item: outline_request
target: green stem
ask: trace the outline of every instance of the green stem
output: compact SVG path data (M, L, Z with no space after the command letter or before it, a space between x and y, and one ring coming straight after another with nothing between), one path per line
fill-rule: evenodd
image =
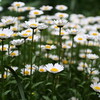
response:
M35 32L34 34L34 28L33 31L32 37L31 48L31 63L30 76L30 100L32 99L32 93L31 95L32 91L31 89L32 85L32 71L33 59L33 42L34 36Z
M4 65L4 57L3 59L4 55L3 49L4 47L4 40L2 38L2 57L1 61L2 73L2 100L5 100L5 98L3 94L4 94L4 76L3 78L4 74L4 70L5 72Z
M34 28L33 31L32 37L31 48L31 66L30 75L32 75L32 68L33 62L32 64L33 52L33 44L34 32Z
M26 55L25 57L26 53L26 38L24 38L24 53L23 57L24 63L24 71L25 73L25 69L26 61Z
M59 53L58 51L59 59L59 65L61 61L61 57L62 47L62 42L61 31L61 27L59 27L59 41L58 39L59 45Z
M73 36L71 37L72 41L71 53L70 65L70 67L73 59L73 47L74 41L74 37Z
M41 55L42 57L41 53L42 55L41 50L41 43L42 35L42 31L41 29L40 38L40 49L39 54L40 52L40 60L39 58L40 63L39 63L41 66Z

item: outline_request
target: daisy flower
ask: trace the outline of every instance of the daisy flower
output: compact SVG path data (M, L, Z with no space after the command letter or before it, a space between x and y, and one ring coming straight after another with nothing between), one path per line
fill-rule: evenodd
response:
M26 38L32 35L33 30L31 29L27 29L19 33L19 36Z
M57 13L56 12L55 17L62 18L68 18L68 14L64 13Z
M64 67L61 65L57 63L54 65L51 63L49 64L47 64L46 67L47 71L48 71L52 73L56 73L60 72L64 70Z
M29 12L29 15L42 15L43 13L43 11L39 10L33 10Z
M100 83L94 83L90 85L91 88L97 92L100 92Z
M38 22L34 20L29 20L31 21L25 21L26 25L31 28L37 28L39 24Z
M0 29L0 38L3 39L10 38L13 33L13 31L9 29Z
M68 9L68 7L64 5L57 5L55 8L60 11L64 11Z
M19 39L15 40L12 40L11 43L12 44L16 46L18 46L24 43L24 39Z
M6 24L4 25L14 24L17 20L17 18L15 17L7 16L9 17L5 17L1 19L2 23Z
M53 9L53 7L48 5L47 6L43 5L43 6L39 8L43 11L51 11L49 10Z
M21 7L25 5L25 3L23 2L13 2L11 5L14 7Z
M38 69L40 73L41 72L46 72L46 67L42 65L38 67L40 68Z

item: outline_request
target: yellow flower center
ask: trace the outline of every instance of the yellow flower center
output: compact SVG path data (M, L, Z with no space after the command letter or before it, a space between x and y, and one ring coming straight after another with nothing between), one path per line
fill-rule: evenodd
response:
M2 76L5 78L7 78L7 75L5 74Z
M96 72L93 71L89 73L93 74Z
M14 48L15 46L14 45L10 45L10 48Z
M11 20L7 20L6 23L12 22L11 21Z
M48 10L49 7L44 7L44 10Z
M74 30L71 32L76 32L76 30Z
M13 52L9 54L12 56L15 56L17 54Z
M32 39L32 36L27 37L30 39Z
M18 29L14 27L11 29L15 31Z
M64 35L64 32L59 33L62 35Z
M84 58L87 56L83 55L81 56Z
M46 22L49 24L50 24L53 22L51 21Z
M31 10L31 7L27 7L27 10Z
M77 25L76 25L72 28L77 28Z
M52 44L52 41L50 40L47 41L48 44Z
M13 36L17 36L17 34L15 33L13 34L11 35Z
M16 4L17 7L21 6L19 5L21 4Z
M40 13L37 11L33 13L36 15L38 15Z
M54 60L58 60L58 58L54 58Z
M56 25L54 28L58 28Z
M80 37L79 39L78 37L78 40L82 40L84 39Z
M84 65L82 65L82 67L87 67Z
M28 67L28 69L31 69L31 67ZM33 70L36 68L32 67Z
M25 33L21 35L26 36L29 34Z
M97 33L92 33L92 35L97 36L99 34Z
M61 9L61 10L65 8L61 6L61 7L58 8Z
M53 68L49 71L56 72L60 71L56 68Z
M61 61L64 63L62 64L68 64L68 61L66 60Z
M19 15L18 20L21 20L23 18L20 16Z
M50 49L52 47L50 45L46 45L45 47L46 49Z
M31 32L31 30L27 30L26 32Z
M26 75L29 75L29 71L24 71L25 76Z
M100 87L99 86L95 86L94 89L99 90L100 90Z
M62 14L60 14L59 17L64 17L64 15Z
M30 24L30 26L34 26L37 27L39 25L35 24Z
M66 44L65 46L64 44L62 48L67 48Z
M72 46L72 43L68 43L69 46Z
M0 35L1 36L5 36L7 35L3 33L1 34Z
M3 47L3 52L4 51L8 50L7 49L6 47ZM1 51L2 49L2 48L0 48Z
M46 71L42 68L38 70L41 72L43 72Z

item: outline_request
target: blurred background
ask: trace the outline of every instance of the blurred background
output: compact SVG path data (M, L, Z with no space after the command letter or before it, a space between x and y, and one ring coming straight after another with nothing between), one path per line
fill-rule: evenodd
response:
M70 13L83 14L86 16L99 16L100 14L100 0L18 0L17 1L21 1L26 3L26 6L33 6L37 8L41 7L43 5L50 5L54 7L56 6L54 5L61 5L59 4L67 5L69 9L66 11L66 12L70 14ZM9 13L11 14L7 9L11 4L11 3L16 1L16 0L0 0L0 6L2 6L4 8L2 12L0 12L1 13L0 16L3 15L9 15ZM52 14L56 12L54 9L49 13Z

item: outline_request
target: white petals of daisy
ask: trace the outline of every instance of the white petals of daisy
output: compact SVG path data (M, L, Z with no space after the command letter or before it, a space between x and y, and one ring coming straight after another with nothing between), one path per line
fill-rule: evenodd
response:
M90 85L91 88L97 92L100 92L100 83L94 83Z
M52 73L56 73L60 72L64 70L64 67L61 65L57 63L55 65L51 64L47 64L46 67L47 71L51 72Z
M68 7L64 5L57 5L55 8L60 11L64 11L68 9Z

